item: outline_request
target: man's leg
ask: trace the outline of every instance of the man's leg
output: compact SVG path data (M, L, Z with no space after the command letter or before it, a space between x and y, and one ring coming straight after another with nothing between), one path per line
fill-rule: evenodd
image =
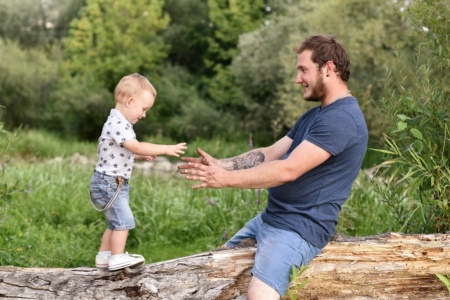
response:
M252 277L248 288L247 297L248 300L277 300L281 299L281 298L278 292L274 289L262 281L255 277Z
M255 263L251 271L253 276L248 289L248 295L249 299L279 299L283 297L289 286L289 279L292 267L298 268L302 265L307 265L320 250L301 238L297 233L273 227L263 222L256 236L257 244L257 251L255 257Z
M230 247L234 247L238 245L243 239L248 238L255 238L258 231L263 222L262 221L261 216L259 213L257 216L246 223L244 227L237 232L231 239L226 242L225 246Z

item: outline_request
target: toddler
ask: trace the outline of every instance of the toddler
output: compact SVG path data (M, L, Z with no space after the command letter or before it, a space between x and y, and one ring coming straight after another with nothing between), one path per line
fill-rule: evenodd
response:
M96 257L96 267L107 269L111 271L122 269L128 267L136 267L145 263L144 256L124 252L129 230L135 227L134 217L129 205L129 188L128 181L131 175L135 159L153 161L157 155L169 155L179 157L187 147L185 142L174 145L162 145L137 141L133 127L139 120L146 117L146 113L153 105L157 94L155 89L149 81L142 75L135 73L122 78L115 89L115 109L111 109L109 117L103 127L97 150L98 158L90 184L90 195L92 203L97 210L104 212L108 226L103 235L98 253Z

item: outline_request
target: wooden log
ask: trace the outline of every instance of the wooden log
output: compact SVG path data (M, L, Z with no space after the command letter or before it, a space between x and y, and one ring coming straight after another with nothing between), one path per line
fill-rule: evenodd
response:
M371 237L353 238L337 236L326 246L321 254L315 258L301 280L309 279L312 281L301 291L302 299L450 299L450 294L443 282L439 280L435 274L450 274L450 239L448 234L408 235L393 233Z
M147 265L137 269L128 269L112 272L98 270L94 268L82 267L72 269L52 268L22 268L7 266L0 267L0 298L17 299L204 299L245 299L246 290L251 277L250 271L256 250L254 246L243 248L219 249L194 255ZM383 235L368 237L335 237L311 263L307 271L302 274L300 281L310 279L309 283L299 291L298 299L450 299L448 289L434 274L450 274L450 237L446 234L408 235L392 233Z

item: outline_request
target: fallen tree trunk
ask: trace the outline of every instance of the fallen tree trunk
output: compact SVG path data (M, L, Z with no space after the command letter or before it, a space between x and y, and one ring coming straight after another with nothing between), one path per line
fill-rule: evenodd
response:
M251 277L250 270L252 266L256 248L251 246L246 248L221 249L181 258L148 265L138 269L126 269L121 271L111 272L84 267L72 269L0 267L0 298L27 299L205 299L245 299L246 288ZM450 274L450 237L446 234L408 235L391 233L385 235L355 238L338 236L331 241L319 256L312 261L307 271L302 274L300 281L311 280L298 294L298 299L450 299L448 289L434 274Z

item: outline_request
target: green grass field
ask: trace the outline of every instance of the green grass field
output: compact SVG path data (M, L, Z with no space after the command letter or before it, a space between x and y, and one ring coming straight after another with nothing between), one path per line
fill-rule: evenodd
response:
M25 267L66 267L93 266L102 233L106 227L103 215L92 208L89 199L89 183L95 160L96 144L63 140L50 134L42 132L23 132L10 156L4 158L2 180L6 190L0 203L0 265L11 265ZM266 190L237 189L213 189L191 190L192 182L188 182L178 174L167 176L147 176L135 170L129 184L132 188L130 194L132 208L136 218L137 228L131 231L125 251L145 255L147 263L171 259L214 249L223 243L251 218L264 209L267 196ZM371 187L371 183L362 171L355 184L351 196L343 208L338 228L339 233L350 235L368 235L389 231L392 227L392 217ZM195 148L200 146L215 157L229 157L248 150L247 140L231 144L218 141L199 141L190 146L188 155L195 155Z

